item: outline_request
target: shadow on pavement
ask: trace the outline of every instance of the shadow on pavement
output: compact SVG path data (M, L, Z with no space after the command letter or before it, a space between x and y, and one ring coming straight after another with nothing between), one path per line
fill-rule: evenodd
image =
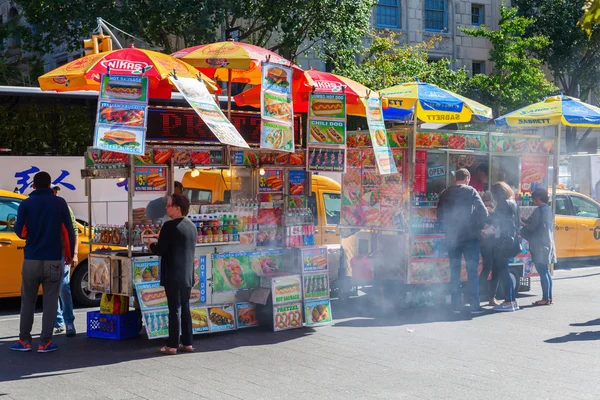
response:
M73 338L67 338L63 334L52 338L59 347L58 351L46 354L39 354L34 350L38 343L35 338L33 343L34 351L25 353L10 351L9 346L15 340L0 340L0 382L77 373L79 369L101 366L108 366L128 361L148 359L165 356L156 353L156 349L164 344L164 340L148 340L144 333L137 338L120 341L107 340L88 338L85 333L79 333ZM249 329L233 332L194 336L194 346L199 354L233 349L240 347L269 345L296 339L314 333L314 329L308 328L278 332L274 332L259 328L260 329ZM193 354L180 354L175 357L194 356Z
M469 320L489 315L495 313L488 307L484 308L483 312L479 314L470 314L468 308L464 308L460 314L453 313L449 305L435 305L419 307L402 307L391 302L382 302L375 296L366 295L342 301L338 300L332 302L332 308L335 319L344 321L334 321L333 327L368 327L414 325L435 322L448 322Z
M592 320L582 323L574 323L570 324L570 326L577 327L591 326L595 326L600 325L600 318Z
M554 338L545 340L545 343L552 343L550 344L563 343L577 341L587 341L600 340L600 331L587 331L585 332L573 332L561 337Z

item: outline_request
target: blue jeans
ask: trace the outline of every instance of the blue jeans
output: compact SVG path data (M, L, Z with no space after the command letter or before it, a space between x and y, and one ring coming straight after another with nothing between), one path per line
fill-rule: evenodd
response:
M540 280L542 288L542 298L547 301L552 298L552 278L550 273L549 264L535 263L535 267L540 276Z
M479 308L480 304L479 281L478 275L479 257L480 251L479 240L470 240L451 245L448 250L450 260L451 284L452 303L455 308L460 306L460 288L461 284L460 279L462 257L464 255L467 273L471 308Z
M66 265L63 259L63 277L62 279L58 304L57 316L55 326L73 325L75 317L74 316L74 311L71 293L70 282L70 265Z
M493 267L497 269L500 277L504 286L505 302L512 302L516 300L514 291L513 290L513 284L510 275L509 259L502 255L497 252L494 252L493 263Z

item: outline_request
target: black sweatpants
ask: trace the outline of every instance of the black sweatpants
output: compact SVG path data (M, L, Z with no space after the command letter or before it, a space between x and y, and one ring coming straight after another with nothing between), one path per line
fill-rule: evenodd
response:
M192 322L189 302L191 294L191 287L183 288L176 286L166 286L165 291L167 296L169 312L169 336L165 346L172 348L178 348L180 341L180 333L181 335L181 343L185 346L191 346L193 341L192 328Z

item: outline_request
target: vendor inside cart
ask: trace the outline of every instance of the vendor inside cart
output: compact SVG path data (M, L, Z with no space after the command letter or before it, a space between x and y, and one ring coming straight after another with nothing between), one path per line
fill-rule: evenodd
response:
M480 163L475 170L470 181L469 185L479 192L481 193L485 191L485 187L488 180L488 163Z
M167 204L170 197L168 193L163 196L154 200L150 201L147 206L146 211L147 218L151 220L155 224L161 224L169 220L166 209ZM183 195L184 188L181 182L176 181L174 184L174 193L176 194Z

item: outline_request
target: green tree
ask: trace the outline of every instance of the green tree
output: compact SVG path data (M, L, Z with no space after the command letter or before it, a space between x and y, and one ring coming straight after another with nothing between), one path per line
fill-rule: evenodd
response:
M429 60L429 52L441 38L434 38L427 42L418 43L414 45L399 45L396 33L390 31L372 32L371 45L361 53L362 61L338 67L334 72L346 76L359 82L373 90L378 90L396 85L400 83L414 81L418 79L422 82L430 83L454 92L461 92L467 79L466 71L462 68L456 70L450 69L451 61L445 58L434 61Z
M494 67L490 75L479 74L470 79L467 85L466 91L469 96L482 102L492 107L498 116L538 101L558 90L552 82L547 80L540 60L533 57L533 53L550 44L550 40L546 37L540 35L525 37L525 31L535 20L516 15L517 9L502 6L500 12L499 30L493 31L484 27L469 29L458 28L467 35L489 39L492 45L489 60L494 63Z
M81 49L81 39L89 36L97 27L96 17L101 17L167 53L189 46L220 41L222 29L240 27L240 40L269 48L292 59L311 48L315 48L333 61L348 62L354 55L354 51L367 31L372 8L376 4L375 0L190 0L158 0L154 1L126 0L103 2L48 0L15 0L26 20L36 28L29 30L27 49L44 53L46 49L66 44L69 50Z
M514 4L518 6L520 15L534 19L533 23L528 26L526 34L530 36L543 35L548 37L551 41L550 45L535 50L534 54L544 62L548 67L564 94L585 100L592 94L600 95L600 27L591 26L586 34L578 25L578 20L582 17L585 0L517 0ZM568 127L565 134L567 151L572 152L577 151L578 140L577 135L577 128ZM586 137L592 130L587 130L582 137Z

